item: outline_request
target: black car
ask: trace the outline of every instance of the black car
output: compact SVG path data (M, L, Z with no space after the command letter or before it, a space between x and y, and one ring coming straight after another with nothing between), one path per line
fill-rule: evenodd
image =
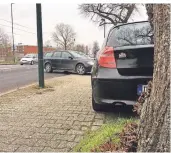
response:
M85 74L86 73L91 72L91 69L94 63L95 62L86 56L82 55L77 51L52 51L54 52L49 52L45 54L44 59L44 65L45 71L49 73L53 72L53 70L73 71L81 75Z
M103 110L107 104L130 106L134 105L138 98L146 89L148 81L152 80L153 68L153 56L154 52L153 35L151 28L149 23L145 21L141 22L137 22L120 25L111 28L107 36L104 41L104 43L101 49L98 53L97 58L94 65L92 69L91 79L92 89L92 105L94 110L97 111Z

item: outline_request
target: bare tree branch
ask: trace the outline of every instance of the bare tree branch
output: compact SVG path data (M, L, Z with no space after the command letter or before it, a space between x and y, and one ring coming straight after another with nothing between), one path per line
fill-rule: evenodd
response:
M55 32L52 35L52 37L54 41L57 45L58 46L65 50L69 49L72 45L73 43L74 45L74 39L75 41L76 34L71 26L66 24L60 23L61 24L57 24L55 28Z
M90 17L92 21L96 22L100 22L102 18L106 19L107 21L106 25L107 24L111 24L116 25L119 23L127 23L134 11L137 11L137 7L136 4L115 4L107 3L109 4L103 3L96 3L94 4L83 4L79 5L79 9L81 13L82 14L86 16L86 17Z

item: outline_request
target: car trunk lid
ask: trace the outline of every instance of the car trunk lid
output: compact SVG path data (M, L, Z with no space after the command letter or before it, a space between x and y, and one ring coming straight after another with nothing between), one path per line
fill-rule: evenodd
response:
M153 72L153 63L154 49L154 45L139 45L135 46L128 46L118 47L114 48L114 55L116 62L116 67L120 75L127 76L152 76Z

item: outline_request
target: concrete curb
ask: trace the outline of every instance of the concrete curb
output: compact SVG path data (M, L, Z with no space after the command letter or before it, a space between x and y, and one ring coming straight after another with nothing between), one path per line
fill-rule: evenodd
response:
M17 91L23 89L30 87L34 85L36 85L36 83L31 83L33 84L25 85L25 86L14 89L10 90L6 92L0 93L0 97L7 94Z
M20 65L18 64L0 64L1 65Z
M0 93L0 97L6 94L8 94L16 91L30 87L36 85L37 82L33 82L35 83L32 83L28 85L23 86L18 88L13 89L6 92ZM56 78L56 77L51 77L53 78L49 78L44 81L47 81L52 80ZM58 77L57 78L69 76L67 75L62 76L64 75Z

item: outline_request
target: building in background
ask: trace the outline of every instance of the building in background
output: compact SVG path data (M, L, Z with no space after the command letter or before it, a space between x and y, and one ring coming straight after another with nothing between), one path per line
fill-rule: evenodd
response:
M23 50L24 55L32 53L38 53L38 46L35 46L25 45L21 47L21 50ZM46 52L55 50L55 48L51 47L43 47L43 52ZM20 53L20 49L19 51L20 48L18 48L18 52ZM17 51L16 50L16 52L17 52Z
M23 57L24 55L32 53L38 53L38 46L27 45L17 44L19 45L15 46L15 57L19 59ZM3 60L10 59L10 58L12 55L12 48L10 47L5 49L4 48L0 48L0 60ZM56 50L55 48L51 47L43 47L43 51L46 52Z

